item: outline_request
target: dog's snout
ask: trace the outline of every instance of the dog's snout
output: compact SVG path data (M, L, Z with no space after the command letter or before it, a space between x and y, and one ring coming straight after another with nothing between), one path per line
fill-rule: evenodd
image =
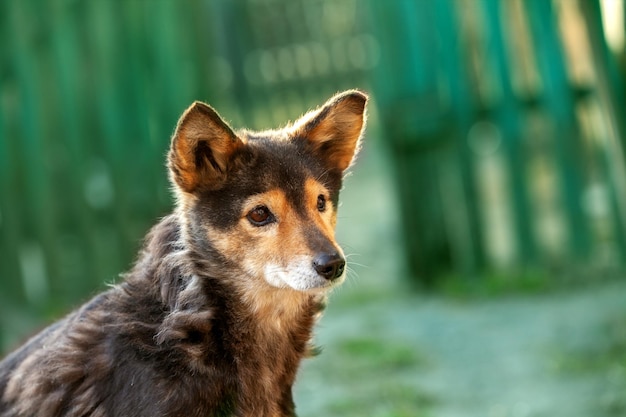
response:
M325 253L318 254L318 256L314 259L313 264L314 268L318 274L328 280L333 280L339 278L343 274L345 267L345 259L337 252L331 254Z

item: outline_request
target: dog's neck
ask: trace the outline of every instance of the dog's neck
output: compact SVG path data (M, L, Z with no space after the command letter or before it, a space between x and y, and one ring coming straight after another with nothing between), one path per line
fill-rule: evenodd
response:
M293 409L292 388L300 363L303 358L311 355L310 341L314 324L323 305L314 295L298 293L290 289L278 289L267 287L250 298L252 294L239 294L230 301L237 304L230 309L231 326L224 332L230 335L229 342L239 371L240 391L239 416L282 416L291 415Z
M238 374L240 407L244 410L253 409L261 404L269 408L259 415L280 415L278 409L292 405L291 388L301 359L311 354L310 343L313 327L324 306L324 295L301 292L286 288L276 288L266 285L250 287L219 275L211 274L206 261L199 260L182 250L183 245L179 244L180 228L173 216L164 219L151 232L134 271L143 271L139 277L132 272L127 280L150 280L154 297L164 304L164 315L155 339L158 344L183 349L190 356L195 372L210 372L211 360L205 356L218 345L222 355L230 357Z

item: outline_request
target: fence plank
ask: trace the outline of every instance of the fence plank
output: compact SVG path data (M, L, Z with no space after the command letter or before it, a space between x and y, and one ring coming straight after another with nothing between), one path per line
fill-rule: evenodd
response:
M604 36L600 4L598 0L579 1L582 16L584 17L591 46L591 52L596 66L597 90L599 98L608 109L603 115L606 119L607 135L606 141L610 144L604 150L609 186L613 216L613 221L617 230L616 237L621 258L626 260L626 114L624 110L626 106L625 87L617 72L616 65L610 53ZM626 3L623 2L623 6L626 13ZM626 33L626 24L623 31ZM626 23L626 14L625 12L624 17Z
M565 61L557 30L558 28L551 2L542 0L529 0L524 2L528 16L536 53L539 72L543 81L543 89L542 94L545 107L554 122L553 135L557 163L560 176L560 186L564 214L569 234L568 242L572 252L579 261L587 260L590 253L591 243L588 220L582 210L581 193L584 188L582 156L580 146L580 135L574 111L574 104L571 87L565 65Z
M514 223L512 232L516 240L519 259L525 263L532 263L537 261L537 248L531 220L533 216L528 191L528 177L526 163L528 159L522 139L522 129L519 123L522 110L513 89L509 64L507 60L507 55L515 51L508 51L505 42L505 32L502 23L503 11L501 7L504 2L489 0L482 0L481 4L485 19L485 28L487 39L488 59L490 63L491 71L489 75L496 84L495 88L498 92L493 111L493 115L501 130L506 157L512 202Z

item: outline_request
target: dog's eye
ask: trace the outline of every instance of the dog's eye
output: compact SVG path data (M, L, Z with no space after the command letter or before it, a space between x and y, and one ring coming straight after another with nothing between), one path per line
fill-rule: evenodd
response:
M319 195L317 199L317 208L319 212L324 212L326 209L326 199L323 195Z
M247 214L247 218L253 225L258 226L262 226L266 225L275 221L275 219L273 215L270 211L266 206L258 206L252 210Z

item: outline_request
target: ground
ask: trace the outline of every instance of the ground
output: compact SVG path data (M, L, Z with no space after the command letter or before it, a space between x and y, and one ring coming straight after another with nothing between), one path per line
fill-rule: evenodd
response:
M493 299L456 300L440 296L409 295L395 292L352 298L347 294L329 309L319 328L317 341L325 348L320 356L306 362L298 380L296 401L301 417L326 416L418 417L422 416L455 417L554 417L625 416L626 409L626 282L611 282L577 290L561 290L546 294L510 296Z
M365 148L365 170L356 169L353 177L348 179L343 197L344 211L339 220L339 236L353 264L353 272L346 283L332 295L329 308L317 329L316 342L324 348L321 356L304 362L296 387L296 405L300 417L329 416L360 417L553 417L626 416L626 279L599 280L591 285L594 277L580 283L533 291L510 291L494 295L451 294L444 292L426 294L407 289L398 252L400 247L390 179L376 147Z

